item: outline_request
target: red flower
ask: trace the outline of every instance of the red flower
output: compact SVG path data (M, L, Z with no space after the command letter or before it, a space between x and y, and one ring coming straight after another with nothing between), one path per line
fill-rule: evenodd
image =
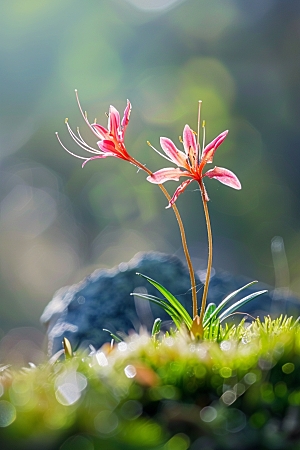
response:
M236 175L229 170L224 168L218 167L213 168L202 174L204 166L208 163L212 163L214 154L216 149L224 140L228 134L228 130L222 133L204 148L200 156L197 146L194 133L187 124L183 131L183 144L185 152L180 151L170 139L163 137L160 138L160 143L162 148L167 156L161 154L164 158L187 170L183 171L179 168L166 168L159 170L146 178L150 183L161 184L169 180L174 180L179 181L180 176L189 177L189 179L184 181L176 190L167 208L171 207L178 197L193 180L197 180L199 184L203 186L201 181L203 177L215 178L222 183L235 189L241 189L241 184ZM205 200L208 201L209 199L205 190Z
M124 136L129 120L131 105L128 99L122 122L120 122L120 116L118 111L112 106L110 106L108 118L108 129L96 123L91 124L87 118L87 113L84 114L80 104L76 90L76 96L79 107L83 117L88 126L98 139L100 139L97 143L99 149L89 146L83 139L77 127L77 136L68 124L68 119L66 119L67 128L73 140L82 148L88 152L94 154L94 156L88 158L77 155L68 150L62 143L59 138L57 133L57 137L60 143L67 152L76 157L84 160L82 167L89 161L94 159L103 158L110 156L117 157L135 163L134 161L127 152L124 143Z

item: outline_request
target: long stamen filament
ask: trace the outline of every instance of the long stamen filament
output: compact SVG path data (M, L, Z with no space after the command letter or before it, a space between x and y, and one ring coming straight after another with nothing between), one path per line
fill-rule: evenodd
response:
M88 126L94 134L98 137L99 137L98 135L93 128L88 120L86 111L85 113L84 113L81 106L78 95L77 89L75 89L75 93L77 101L81 114Z
M203 142L202 149L206 148L205 147L205 120L204 120L202 125L203 131Z
M81 135L79 139L73 131L68 123L69 122L66 122L67 128L70 135L77 145L84 149L84 150L94 154L98 154L102 152L99 151L89 146L81 137Z
M153 147L149 141L147 141L147 144L156 152L161 156L167 160L172 163L173 163L175 162L171 160L171 159L164 155L160 152L154 147Z
M77 133L80 140L80 141L90 149L93 150L98 153L102 153L99 150L95 149L94 148L89 146L83 139L80 133L79 128L78 126L77 128Z
M64 149L66 151L73 156L80 159L86 160L90 159L88 158L82 157L73 153L65 147L59 137L57 131L56 134L58 140L60 144Z
M200 124L201 110L201 106L202 102L203 101L199 100L198 118L197 125L197 162L199 166L200 158L200 154L201 152L199 140L200 134Z

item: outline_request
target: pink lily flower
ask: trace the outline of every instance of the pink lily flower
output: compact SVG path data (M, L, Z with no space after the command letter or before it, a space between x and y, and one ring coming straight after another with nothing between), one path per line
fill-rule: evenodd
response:
M131 109L131 105L128 99L127 101L127 105L124 112L124 116L121 123L119 112L111 105L109 109L108 120L108 125L107 129L95 122L91 124L88 119L86 113L84 114L79 101L77 90L75 90L78 105L82 115L86 123L90 129L99 140L97 144L99 148L94 148L88 145L83 139L77 127L77 134L76 135L69 125L67 118L65 121L69 132L72 138L76 143L78 145L86 151L94 155L91 157L85 157L77 155L68 150L62 143L57 132L56 134L59 141L62 146L67 152L76 157L84 160L82 167L89 161L100 158L104 158L111 156L126 160L135 164L135 160L127 153L124 143L124 136L129 120Z
M152 175L147 177L148 181L155 184L161 184L171 180L179 181L180 177L188 177L177 189L169 203L168 208L172 206L179 196L193 180L196 180L204 190L205 201L208 201L209 199L203 184L202 179L206 176L210 178L214 178L226 185L235 189L241 189L241 184L237 177L234 173L227 169L219 167L215 167L202 174L204 167L207 163L212 163L214 154L216 149L224 140L228 133L228 129L222 133L206 146L203 145L203 150L200 156L200 147L196 143L195 134L188 125L185 125L183 132L183 140L184 152L180 151L170 139L163 137L160 138L160 144L167 157L159 152L158 153L169 161L176 164L178 168L166 168L159 170ZM184 168L184 171L178 167Z

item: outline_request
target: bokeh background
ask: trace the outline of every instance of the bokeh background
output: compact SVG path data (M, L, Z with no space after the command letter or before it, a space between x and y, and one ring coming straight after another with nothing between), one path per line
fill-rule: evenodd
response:
M300 179L299 175L300 153L300 3L294 0L95 0L9 0L0 2L0 165L0 259L1 299L0 308L1 348L8 354L25 354L27 348L43 341L44 330L39 324L39 316L57 288L77 282L96 268L113 266L130 259L137 251L158 250L182 255L180 236L172 210L165 210L166 201L159 188L145 181L145 175L129 164L115 158L90 162L82 170L80 160L73 158L61 148L54 135L57 130L65 145L72 151L82 154L68 135L64 122L66 116L75 130L78 124L83 135L92 146L96 144L79 113L74 94L75 87L90 118L106 126L106 113L111 103L123 113L128 97L134 106L125 139L127 150L153 171L165 166L165 161L146 145L147 140L159 148L159 136L169 136L179 146L178 138L187 122L196 129L198 99L203 101L202 118L206 120L207 141L227 128L231 132L216 153L214 163L233 170L242 181L243 191L234 191L213 180L207 180L214 239L214 269L244 275L300 294ZM177 202L185 224L190 249L197 271L205 270L207 251L206 233L199 191L193 184ZM178 183L169 182L167 188L172 194ZM23 338L22 349L19 343L20 334Z

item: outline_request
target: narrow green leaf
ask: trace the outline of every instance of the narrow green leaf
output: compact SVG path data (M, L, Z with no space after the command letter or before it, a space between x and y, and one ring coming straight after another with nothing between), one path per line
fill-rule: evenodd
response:
M212 341L213 339L213 333L216 321L212 322L211 321L209 328L209 340Z
M152 330L152 337L156 337L154 336L159 333L161 326L162 320L160 318L156 318L158 319L155 319Z
M180 329L180 326L182 322L184 322L183 318L179 316L178 312L170 305L166 302L158 298L146 294L142 294L134 293L135 296L151 301L151 302L156 304L163 308L171 317L175 324L178 329Z
M207 306L204 316L203 320L204 324L205 322L212 314L215 310L216 308L216 304L214 303L209 303Z
M214 325L213 334L213 338L214 340L218 340L219 330L220 326L220 322L218 318Z
M225 334L224 335L223 339L226 340L228 339L231 332L234 328L234 325L229 326L226 324L227 325Z
M185 323L188 329L190 329L192 325L192 320L190 316L183 306L180 303L170 292L157 282L146 276L142 274L138 273L137 274L146 279L159 290L174 308L178 311L179 315L183 317Z
M212 319L217 316L217 315L226 305L231 300L240 292L250 286L257 282L256 280L249 283L235 291L234 291L227 296L218 306L213 312L209 318L205 321L204 322L203 327L204 325L204 329Z
M267 290L262 290L251 294L246 297L235 303L221 314L219 317L220 321L221 322L226 319L229 315L236 311L239 307L241 307L248 302L257 297L267 292Z
M105 331L109 333L113 339L117 342L121 342L123 340L117 336L111 332L111 331L107 329L103 329L103 331Z
M169 315L174 316L176 317L179 322L180 323L184 322L184 319L180 316L178 312L173 306L169 304L165 301L157 297L147 294L133 293L129 295L133 295L140 298L150 301L156 304L163 308Z

